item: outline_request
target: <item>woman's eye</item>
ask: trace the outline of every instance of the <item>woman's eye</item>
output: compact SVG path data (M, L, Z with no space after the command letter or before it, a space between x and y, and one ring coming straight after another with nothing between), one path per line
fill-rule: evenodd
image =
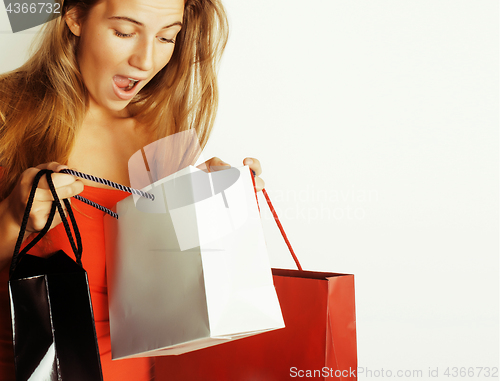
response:
M115 35L119 37L124 38L132 37L135 34L133 33L128 34L122 33L118 30L114 30ZM158 37L158 40L163 43L175 43L175 39L171 39L163 37Z
M160 42L165 43L175 43L175 39L170 39L162 37L160 37L158 38Z
M114 30L116 36L124 38L129 37L130 37L134 34L126 34L122 33L117 30Z

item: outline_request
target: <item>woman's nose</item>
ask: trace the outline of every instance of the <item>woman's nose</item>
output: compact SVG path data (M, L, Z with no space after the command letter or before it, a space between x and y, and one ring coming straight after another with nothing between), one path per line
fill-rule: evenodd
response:
M129 60L129 64L139 69L145 71L150 71L153 67L154 46L153 42L148 41L139 41L134 51Z

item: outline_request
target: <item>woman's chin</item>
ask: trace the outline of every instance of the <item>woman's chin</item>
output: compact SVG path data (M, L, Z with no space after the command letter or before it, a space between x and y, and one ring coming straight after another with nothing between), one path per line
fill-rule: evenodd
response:
M128 111L128 107L130 103L130 100L124 101L126 100L107 100L103 102L97 102L91 97L90 99L89 110L94 110L102 114L107 114L110 116L119 118L130 117L130 112Z
M126 102L126 104L120 105L116 105L118 106L111 108L113 109L109 109L110 114L111 114L116 117L121 118L126 118L131 116L130 112L128 107L130 102Z

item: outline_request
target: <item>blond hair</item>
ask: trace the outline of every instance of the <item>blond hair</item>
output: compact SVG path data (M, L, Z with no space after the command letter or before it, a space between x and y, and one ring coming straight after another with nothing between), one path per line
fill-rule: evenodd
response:
M0 164L4 169L0 185L0 201L9 195L22 172L28 168L52 161L67 163L76 136L83 121L88 104L88 94L78 67L76 56L78 39L65 24L64 13L76 6L78 18L83 21L97 0L62 0L62 16L45 24L38 38L32 56L22 67L0 76ZM218 102L216 72L219 60L227 41L228 27L226 15L220 0L186 0L182 28L177 37L171 61L130 101L129 110L138 121L155 128L157 139L195 127L201 147L205 146L213 126Z

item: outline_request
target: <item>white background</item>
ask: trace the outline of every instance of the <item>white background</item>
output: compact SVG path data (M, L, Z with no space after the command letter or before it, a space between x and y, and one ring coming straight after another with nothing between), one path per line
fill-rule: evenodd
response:
M214 132L204 157L217 156L238 167L245 156L260 158L267 189L304 269L355 274L359 367L371 370L422 370L426 380L429 369L439 368L439 379L454 379L443 375L447 367L499 367L498 303L499 299L498 139L499 109L499 4L493 0L305 0L226 0L232 34L220 70L220 108ZM26 59L26 48L35 30L12 34L4 9L0 13L0 73L18 66ZM272 266L294 268L294 264L260 197Z

